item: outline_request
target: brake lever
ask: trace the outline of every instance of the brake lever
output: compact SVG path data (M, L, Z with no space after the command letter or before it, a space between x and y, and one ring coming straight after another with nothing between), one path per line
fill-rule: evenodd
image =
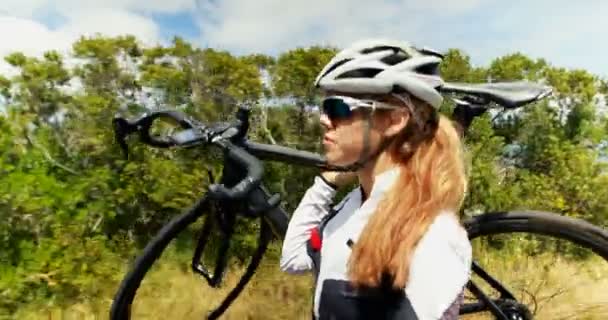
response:
M115 139L121 149L126 160L128 160L128 145L126 142L126 137L131 134L137 131L137 126L129 122L128 120L118 116L113 119L113 125L114 129Z

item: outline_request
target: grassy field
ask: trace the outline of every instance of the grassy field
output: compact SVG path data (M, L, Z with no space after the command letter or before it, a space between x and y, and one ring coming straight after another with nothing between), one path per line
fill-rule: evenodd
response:
M608 264L600 260L590 261L583 264L546 256L538 256L533 259L527 256L497 254L484 254L478 261L513 290L514 294L528 303L535 312L535 319L608 319ZM228 273L223 289L211 289L200 279L189 272L187 263L176 263L164 258L162 263L154 269L142 286L134 305L135 319L203 319L204 314L218 304L237 281L242 270L234 270ZM288 276L279 271L276 262L264 261L250 284L229 309L222 319L310 319L311 299L311 276ZM23 309L16 315L16 319L68 320L73 319L107 319L114 287L109 287L107 294L102 297L64 307L32 306ZM488 315L462 317L467 320L492 319Z
M513 250L503 250L497 251L487 250L477 243L473 242L477 262L494 277L507 286L520 302L525 303L534 315L534 319L559 320L563 319L600 320L608 319L608 263L596 256L583 262L567 259L555 254L548 254L549 250L534 256L524 253L521 249L525 246L525 242L519 242L520 246ZM492 292L484 281L475 275L473 279L475 283L486 289L484 292ZM486 314L462 317L467 320L488 319L494 319Z

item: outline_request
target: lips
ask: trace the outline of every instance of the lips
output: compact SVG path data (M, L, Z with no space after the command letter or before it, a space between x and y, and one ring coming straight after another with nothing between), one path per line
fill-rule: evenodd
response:
M326 135L325 137L324 135L323 143L325 144L334 143L334 139L333 139Z

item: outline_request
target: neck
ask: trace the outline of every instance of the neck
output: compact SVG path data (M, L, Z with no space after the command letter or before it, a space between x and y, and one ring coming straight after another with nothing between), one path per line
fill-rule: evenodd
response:
M357 171L359 181L363 191L364 200L368 199L375 181L375 177L380 174L393 168L397 165L391 161L389 156L387 152L383 152L375 159L370 161L362 168Z

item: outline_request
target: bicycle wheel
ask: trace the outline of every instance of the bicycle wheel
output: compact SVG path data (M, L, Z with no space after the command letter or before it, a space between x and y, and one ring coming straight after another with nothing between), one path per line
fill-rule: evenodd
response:
M209 204L209 197L203 197L188 211L174 218L160 230L156 236L148 243L140 256L138 256L129 272L123 279L113 301L110 312L110 320L126 320L130 319L131 306L136 293L144 277L158 258L160 257L171 241L175 238L190 225L196 221L205 211Z
M227 265L230 243L238 216L229 214L227 210L234 209L240 212L237 207L230 206L218 200L214 200L204 196L188 211L174 218L159 231L151 241L147 244L142 253L135 261L129 273L124 277L114 298L110 313L110 320L126 320L132 317L132 306L136 293L140 288L145 276L150 272L155 263L157 263L172 241L176 239L190 227L195 225L202 215L206 216L198 238L198 242L191 263L192 270L205 278L211 287L217 288L221 285ZM273 236L270 224L264 219L260 219L258 246L250 256L249 263L240 278L219 305L208 314L208 319L216 319L221 316L238 296L252 278L263 257L268 244ZM211 251L215 251L215 266L209 269L200 263L205 254L207 245L216 227L222 238L216 244L217 248L210 247Z
M583 267L592 266L595 271L603 274L608 271L608 231L585 221L562 216L553 213L537 211L513 211L489 213L467 219L464 223L474 248L474 260L471 280L467 287L472 296L461 308L461 315L477 315L472 319L485 319L480 314L491 312L493 319L519 319L548 318L557 319L555 315L536 316L538 309L538 297L532 296L531 292L541 292L554 284L556 277L551 275L556 272L563 272L567 269L574 270L577 275L586 276L587 272L582 272ZM585 316L586 319L608 319L608 296L601 293L596 298L593 315ZM597 277L585 283L593 283L597 292L608 292L608 281L601 282L602 276ZM578 284L569 277L564 276L561 283ZM578 310L582 310L573 298L560 304L578 305ZM517 276L525 277L523 281L513 280ZM548 254L552 249L556 251L555 257ZM483 265L493 267L494 270L485 270ZM557 292L563 295L567 291L560 288ZM539 261L530 263L531 258ZM548 263L548 266L542 266L542 262ZM533 286L534 290L525 287ZM494 291L493 296L488 290ZM555 300L555 294L550 298ZM563 305L560 310L566 310ZM482 258L485 262L479 263Z

